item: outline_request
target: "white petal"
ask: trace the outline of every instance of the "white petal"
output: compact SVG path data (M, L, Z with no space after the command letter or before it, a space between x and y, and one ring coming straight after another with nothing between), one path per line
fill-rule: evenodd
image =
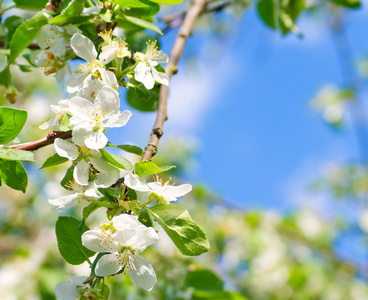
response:
M86 145L85 144L84 142L85 138L89 136L93 131L93 127L89 121L83 121L85 122L80 122L75 125L74 125L72 133L72 141L76 144L82 146Z
M118 93L112 88L108 86L103 86L98 93L95 99L95 104L99 106L103 112L105 109L107 113L114 112L118 112L120 108L120 101Z
M93 42L86 37L79 33L75 33L71 39L71 46L74 51L76 55L85 60L89 63L96 59L97 57L97 53L94 46Z
M66 51L65 47L65 43L64 40L60 40L62 39L58 40L50 47L49 51L50 51L56 56L60 57L64 55Z
M137 251L138 253L141 252L150 245L154 243L159 240L159 237L157 233L154 229L153 227L146 227L145 225L141 224L139 225L141 225L138 232L137 233L138 238L136 242L132 245L131 245L133 249Z
M101 198L102 196L100 192L99 192L95 183L92 183L84 193L85 196L90 198L97 199Z
M147 184L148 186L151 190L152 191L156 193L161 196L162 195L163 187L161 183L159 182L150 182Z
M101 229L95 229L93 230L89 230L83 233L82 236L82 242L84 246L93 251L98 252L114 252L118 251L121 247L113 242L112 238L107 234L109 233L104 232L103 233Z
M122 267L118 259L119 258L118 254L112 253L114 254L108 254L101 257L96 266L96 275L101 277L105 276L109 276L117 273L121 268Z
M90 161L96 169L100 172L97 176L96 180L94 181L98 186L107 187L108 187L113 184L118 180L119 176L119 170L104 160L103 159L93 158L91 156Z
M84 139L85 144L88 148L96 150L104 148L108 142L108 138L105 135L101 130L97 130L96 132L93 132L88 136Z
M170 198L176 201L176 197L180 197L188 193L192 190L192 185L190 184L181 184L183 185L175 186L168 186L164 187L164 191L162 196L165 198ZM173 199L174 197L175 199Z
M168 86L169 82L169 78L168 75L162 72L158 72L154 67L151 67L152 75L153 73L153 78L158 82L164 85Z
M86 276L76 276L64 275L64 277L65 277L70 281L78 286L82 286L84 282L85 282L88 277Z
M61 300L75 300L80 298L80 295L77 290L77 285L73 283L69 283L65 281L64 281L57 283L55 287L55 293L57 297Z
M113 88L117 88L118 86L116 77L114 73L110 71L106 71L105 69L100 69L99 67L99 71L101 75L102 83L105 85L107 85Z
M157 281L156 275L154 270L152 267L144 257L137 255L133 255L134 259L134 264L136 268L136 270L132 270L131 268L128 269L128 273L130 276L132 280L137 286L149 291L153 288Z
M122 230L128 228L135 228L141 223L138 221L138 217L135 215L122 214L112 218L113 226L118 230Z
M158 63L167 63L169 59L168 55L164 54L166 53L161 53L160 56L160 58L156 60Z
M74 204L74 201L78 198L78 194L76 193L73 194L64 196L63 196L56 199L49 199L48 202L52 205L56 206L56 209L60 210L62 209L66 209L70 207Z
M99 60L103 63L101 64L105 65L111 61L115 58L117 54L118 48L117 46L104 46L103 48L102 46L102 51L99 57Z
M65 77L66 69L64 66L63 68L58 70L56 74L56 80L59 85L62 81L63 81Z
M110 118L108 120L105 124L105 127L113 128L114 127L120 127L126 125L130 118L132 114L130 111L126 110L125 111L117 113Z
M1 72L6 68L7 64L7 56L5 54L1 53L0 54L0 72Z
M88 182L89 176L89 165L83 158L82 160L78 162L74 169L73 174L73 176L76 182L81 185L87 185L90 183Z
M58 138L56 140L55 138L54 144L55 150L59 156L67 158L70 160L75 160L79 155L78 147L74 144L68 141Z
M87 113L91 113L95 110L95 106L89 101L83 98L79 97L73 97L73 98L69 100L69 110L72 116L70 120L71 124L75 124L81 121L85 120L89 121L93 118Z
M95 14L99 14L102 8L103 7L95 6L91 6L93 7L85 8L83 9L82 13L86 15Z
M89 80L92 76L91 74L87 73L76 73L67 80L65 84L65 88L68 93L70 93L77 92L85 80Z
M46 122L40 126L38 127L43 130L51 128L57 126L55 125L59 125L59 118L56 116L54 116L54 117L47 122Z
M134 77L137 81L142 82L147 89L152 89L154 85L154 80L149 67L145 62L139 62L136 67L134 71Z
M124 181L125 185L134 190L142 192L151 192L151 190L148 186L146 181L141 177L132 173L129 173L124 179Z

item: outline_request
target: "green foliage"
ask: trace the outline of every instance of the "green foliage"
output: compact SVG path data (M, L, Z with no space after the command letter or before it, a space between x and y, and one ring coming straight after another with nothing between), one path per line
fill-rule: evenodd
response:
M13 149L0 149L0 159L11 160L15 160L30 161L34 162L34 155L32 152L28 151Z
M160 8L160 6L156 3L146 0L144 0L140 1L147 5L144 7L134 7L125 10L125 14L129 16L138 17L151 16L155 15L159 12Z
M137 162L134 166L134 171L138 176L149 175L155 174L167 171L173 168L175 168L175 166L167 166L159 167L155 164L153 162L147 161L139 161L141 162Z
M31 19L27 20L19 26L17 28L12 36L9 47L11 51L9 59L9 64L13 63L18 56L36 37L39 30L42 26L47 24L47 20L45 16L44 16L42 12L37 12Z
M337 4L345 7L352 8L360 8L361 6L361 1L359 0L329 0Z
M123 169L128 170L132 169L132 164L126 159L124 157L108 153L105 149L100 149L100 152L103 158L110 163L115 166Z
M28 183L28 176L26 171L22 164L19 160L6 160L0 159L0 180L13 189L21 191L25 193Z
M108 143L107 146L110 147L116 147L120 149L129 153L132 153L140 156L143 155L143 150L139 147L132 145L114 145L110 143Z
M56 233L58 244L59 251L63 258L69 263L73 265L77 265L81 264L87 260L96 253L92 251L83 246L81 238L82 234L90 228L85 225L80 226L80 221L72 217L59 217L56 223Z
M138 220L147 227L154 227L154 224L151 216L148 210L144 208L139 211Z
M185 281L185 285L188 287L192 287L196 290L201 291L214 292L223 291L224 282L214 273L211 270L207 269L199 269L201 270L196 270L188 273Z
M62 179L60 183L62 187L66 188L64 189L69 189L68 185L69 183L69 182L74 180L73 174L74 168L73 166L72 166L68 168L63 179Z
M280 30L284 35L291 31L295 33L299 33L299 31L295 24L296 21L300 13L304 10L305 6L305 0L288 0L284 1L280 0L258 0L257 8L259 15L266 25L274 29Z
M23 17L17 16L13 15L15 16L11 16L5 19L4 24L4 25L7 29L6 39L5 41L7 45L10 42L11 38L15 31L25 20Z
M146 209L152 214L155 219L163 228L183 255L196 256L208 251L210 247L209 242L204 232L193 220L190 216L188 211L182 207L174 204L162 204Z
M46 160L43 164L40 169L41 169L57 165L61 164L68 161L68 158L62 157L56 153L47 158Z
M71 18L79 15L82 11L83 10L85 1L83 0L72 0L65 9L61 11L60 15L56 16L48 23L53 24L66 24L71 23Z
M156 25L151 22L145 20L141 18L137 18L132 16L128 16L126 15L122 17L127 21L139 27L140 27L154 31L162 35L163 34L160 29Z
M134 108L138 110L148 112L157 110L159 95L159 90L161 90L157 87L152 88L154 89L149 90L145 89L142 85L138 86L129 88L126 94L128 104Z
M10 86L11 82L11 76L9 66L8 66L1 72L0 73L0 84L3 85L8 88Z
M239 294L234 292L225 291L221 292L207 292L198 291L194 292L191 299L194 300L207 300L205 299L212 300L247 300L246 298Z
M162 4L172 4L170 5L178 4L184 1L182 0L152 0L150 1Z
M27 112L25 111L7 107L0 107L0 144L5 144L10 142L18 136L24 125L26 121L27 117Z
M113 1L117 6L118 4L121 8L130 7L128 8L133 8L146 7L147 5L142 2L138 0L113 0Z
M83 210L82 215L84 220L85 220L95 211L100 207L94 203L90 203L89 205L83 208Z
M48 0L16 0L12 1L14 2L17 8L24 9L35 10L39 10L44 9L46 5L48 2Z

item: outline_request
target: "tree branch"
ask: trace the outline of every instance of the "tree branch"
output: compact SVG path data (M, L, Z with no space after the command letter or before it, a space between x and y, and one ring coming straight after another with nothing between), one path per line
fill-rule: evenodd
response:
M165 68L166 74L171 78L177 71L177 66L182 54L188 38L192 33L195 22L206 6L211 0L194 0L192 5L185 15L183 23L178 33L170 54L170 59ZM167 109L168 87L164 85L161 85L159 99L157 116L150 137L150 141L145 149L141 159L142 161L151 159L156 154L159 140L163 134L163 129L164 123L167 119Z
M57 138L67 139L72 137L72 131L63 132L53 131L52 131L46 137L39 140L20 144L10 146L9 148L12 149L24 150L33 151L48 145L54 143L54 140Z

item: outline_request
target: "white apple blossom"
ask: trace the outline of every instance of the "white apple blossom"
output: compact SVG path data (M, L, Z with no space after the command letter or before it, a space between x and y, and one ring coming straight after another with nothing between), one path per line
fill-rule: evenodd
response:
M137 216L123 214L113 218L111 222L107 224L103 224L98 228L84 232L82 236L82 242L84 246L93 251L98 252L107 252L97 263L95 271L97 276L109 276L115 274L121 270L126 268L133 282L138 286L147 290L151 290L157 281L156 275L152 267L144 257L135 254L142 252L145 248L158 240L158 236L155 230L151 227L147 227L139 222Z
M80 299L81 295L81 291L78 291L78 287L82 287L84 283L88 277L84 276L64 276L68 279L68 283L67 281L63 281L56 284L55 289L55 293L57 297L61 300L73 300Z
M72 116L70 119L70 123L74 125L73 130L73 141L77 144L83 142L88 148L97 150L106 146L108 140L104 133L106 128L120 127L125 125L131 117L131 112L127 110L120 112L120 100L118 94L111 87L103 86L97 95L94 104L90 102L90 101L80 97L74 97L70 99L69 110Z
M103 84L98 80L87 80L89 81L84 81L84 82L80 89L77 90L69 94L69 99L74 98L72 97L78 96L94 102L95 99L98 93L103 86Z
M67 92L72 93L76 91L82 87L85 81L94 79L101 81L105 85L109 86L113 88L117 88L118 86L116 78L113 72L105 70L104 64L97 59L97 52L93 43L93 42L86 37L79 33L75 33L71 39L71 46L76 55L83 59L87 61L87 65L80 65L79 69L80 73L74 74L66 83L66 88Z
M74 161L74 166L73 177L78 184L83 185L89 185L90 163L100 172L96 176L94 183L101 187L108 187L113 184L118 180L119 176L119 170L115 167L110 164L101 157L101 153L96 150L92 150L88 148L83 144L75 144L65 140L58 138L54 141L55 150L59 156L67 158L70 160Z
M76 200L81 200L79 199L85 200L96 199L96 200L102 197L103 195L99 192L95 183L90 184L85 190L81 185L80 185L74 181L72 181L68 183L68 187L76 193L74 193L70 195L62 196L58 198L54 199L49 199L48 202L56 207L56 209L61 210L69 208L73 205Z
M131 57L131 53L128 48L126 42L124 41L119 42L115 40L112 40L111 33L111 29L110 31L106 31L99 34L104 40L102 48L102 51L99 57L102 63L105 64L109 63L111 61L116 58L122 59L125 57Z
M144 86L148 89L153 89L155 81L168 86L169 82L169 78L166 74L162 72L158 72L155 67L160 63L167 63L169 59L167 55L157 50L159 48L155 46L156 42L147 42L147 50L145 54L138 52L133 56L138 63L134 71L134 77L136 81L142 82Z
M51 119L40 126L38 127L41 129L47 129L58 126L60 122L60 120L68 110L68 106L69 102L68 100L60 100L57 105L50 105L51 109L56 115Z
M176 201L178 196L179 197L183 196L188 193L192 190L192 184L183 184L178 186L170 185L169 181L163 183L162 180L148 183L141 177L130 172L124 179L124 183L130 188L138 192L141 192L142 194L137 196L145 197L143 196L147 196L150 201L155 201L160 202L167 203L171 201Z

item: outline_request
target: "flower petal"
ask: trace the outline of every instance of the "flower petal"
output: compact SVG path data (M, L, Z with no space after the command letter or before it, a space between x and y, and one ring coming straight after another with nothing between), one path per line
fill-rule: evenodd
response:
M65 277L70 281L78 286L82 286L84 282L85 282L88 277L86 276L76 276L64 275L64 277Z
M80 122L75 125L74 125L72 133L72 141L77 145L83 146L85 145L84 141L86 137L90 135L93 131L93 127L89 121L82 121L84 122Z
M91 113L95 110L95 106L89 101L83 98L79 97L73 97L73 98L69 100L69 112L70 112L72 116L70 119L70 123L75 125L79 122L87 120L88 121L89 121L93 118L87 113Z
M151 190L148 186L146 181L141 177L132 173L129 173L124 179L124 183L130 188L137 191L144 192L151 192Z
M97 53L94 45L93 42L83 35L79 33L75 33L71 39L71 46L76 55L85 60L89 63L96 59L97 57Z
M151 66L151 70L153 75L153 78L158 82L164 85L168 86L169 82L169 78L167 74L162 72L158 72L155 68Z
M56 209L60 210L69 208L70 207L74 204L74 201L78 198L78 194L76 193L73 194L64 196L54 199L49 199L48 202L52 205L56 206Z
M154 270L147 260L143 257L138 255L133 255L134 259L134 263L136 270L132 270L131 268L128 269L128 273L130 276L135 285L149 291L153 288L157 281L156 275Z
M84 139L85 144L88 148L96 150L104 148L108 142L108 139L102 131L103 130L98 130L94 132L93 132L88 136Z
M68 141L58 138L56 138L54 142L55 151L56 151L59 156L67 158L70 160L75 160L79 155L78 147L74 144Z
M65 84L65 88L68 93L70 93L77 92L85 80L89 80L92 76L91 74L87 73L76 73L67 80Z
M113 184L118 180L119 176L119 170L104 160L105 159L93 158L91 156L90 161L93 165L99 172L94 182L99 186L104 187L108 187Z
M89 184L88 179L89 181L89 165L83 158L82 160L78 162L74 169L73 174L73 176L76 182L81 185L87 185Z
M114 243L113 242L108 232L104 232L100 229L95 229L93 230L89 230L83 233L82 236L82 242L85 247L95 252L115 252L119 250L120 246Z
M54 116L54 117L47 122L46 122L40 126L38 127L43 130L51 128L57 126L55 125L59 125L59 118L56 116Z
M77 290L77 285L73 283L69 283L65 281L64 281L57 283L55 287L55 293L57 297L61 300L75 300L80 298L80 295Z
M136 67L134 71L134 77L137 81L142 82L146 89L152 89L154 85L154 80L149 67L146 62L139 62Z
M104 46L103 48L102 46L102 51L99 57L99 60L103 63L101 64L105 65L113 60L116 56L119 49L118 46Z
M122 266L120 263L119 259L120 257L118 253L114 253L112 254L108 254L101 257L96 266L96 270L95 271L97 276L102 276L100 277L109 276L115 274L120 270Z
M103 86L98 93L95 99L95 105L96 105L100 107L102 111L106 111L107 113L114 112L119 112L120 106L120 101L118 93L112 88L108 86Z
M168 200L175 201L177 197L180 197L188 193L192 190L192 185L190 184L181 184L183 185L175 186L168 186L164 187L164 191L162 196Z
M126 125L130 118L132 114L130 111L126 110L125 111L115 114L110 118L108 120L105 124L105 127L113 128L114 127L120 127Z

